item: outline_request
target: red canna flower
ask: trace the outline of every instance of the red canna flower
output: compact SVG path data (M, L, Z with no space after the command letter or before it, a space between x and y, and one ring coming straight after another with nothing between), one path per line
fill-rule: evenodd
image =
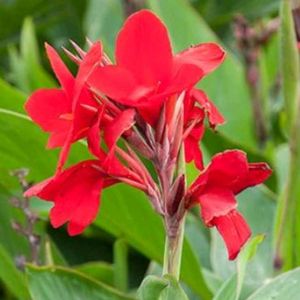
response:
M91 160L82 162L68 169L56 176L46 180L34 186L25 192L25 196L29 197L33 196L37 196L45 200L54 202L54 205L50 213L50 220L53 227L56 228L68 222L68 233L71 235L75 235L81 233L95 218L97 214L100 200L101 189L112 184L115 182L110 179L102 172L100 170L99 162Z
M48 148L60 147L64 146L59 165L60 168L66 159L69 147L72 143L85 136L95 120L99 104L94 100L93 96L88 89L86 85L86 79L95 65L100 61L102 54L102 47L100 43L95 43L80 63L78 73L75 79L64 64L57 53L50 45L46 44L46 51L53 70L57 78L61 85L61 88L45 89L40 89L33 93L25 104L25 109L33 120L44 130L50 133L50 137L48 143Z
M217 229L222 236L226 245L228 251L229 259L234 259L237 255L244 244L248 239L251 233L250 229L248 225L241 214L236 210L237 206L237 202L235 196L246 188L262 183L271 175L271 170L266 163L248 163L246 155L243 151L231 150L215 155L209 165L190 187L187 193L187 206L189 207L195 204L199 204L201 208L201 215L204 222L208 227L216 226Z
M44 130L50 133L48 147L62 147L56 175L32 187L24 195L28 197L36 196L54 203L50 213L51 224L56 228L68 222L68 231L70 235L80 234L95 218L99 209L101 190L119 182L126 183L144 192L148 197L154 208L164 219L168 238L178 240L177 235L187 209L196 204L200 205L202 219L208 227L215 226L223 238L228 249L229 259L234 259L251 234L250 228L237 209L236 195L246 188L263 182L270 176L271 171L266 163L248 163L245 153L235 150L224 152L214 156L211 163L204 169L201 149L199 145L205 131L205 118L212 129L224 123L224 118L204 92L193 87L199 80L219 66L225 58L225 52L217 45L212 43L200 44L174 55L165 25L151 11L143 10L128 18L118 36L116 43L116 65L112 63L102 51L101 43L90 43L90 49L86 52L73 43L79 57L66 50L67 55L78 65L78 71L75 77L69 71L53 48L46 44L46 51L61 88L37 90L28 100L25 107L32 119ZM89 150L95 159L81 162L69 168L62 170L72 143L86 137ZM187 191L186 186L186 177L181 154L184 146L186 162L194 161L197 168L203 171ZM156 175L152 176L140 157L150 161ZM117 142L123 138L122 148Z
M94 69L88 81L92 88L123 104L136 107L147 121L153 125L157 120L162 103L168 95L179 94L183 91L191 89L201 78L212 71L220 65L224 59L225 53L218 45L211 43L197 45L175 55L173 55L167 30L165 26L154 14L147 10L142 10L129 17L120 31L116 41L116 65L111 65L99 66Z
M108 174L106 171L104 172L101 162L97 160L88 160L77 164L34 186L27 190L24 195L27 197L37 196L45 200L55 202L50 214L50 220L53 227L57 228L68 222L68 232L71 236L79 234L83 232L85 228L93 222L97 215L100 203L100 196L103 189L119 182L122 178L126 178L126 182L145 191L146 187L138 176L128 170L120 164Z

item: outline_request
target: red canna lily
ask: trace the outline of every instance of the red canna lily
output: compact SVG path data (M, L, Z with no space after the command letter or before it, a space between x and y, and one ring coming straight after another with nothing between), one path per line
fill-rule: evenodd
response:
M228 151L215 155L210 164L204 169L201 149L199 143L204 135L206 117L211 128L224 124L224 118L203 91L193 87L201 78L214 70L224 61L225 53L222 48L213 43L200 44L174 55L166 27L154 14L147 10L142 10L129 17L118 35L116 42L116 63L112 64L102 51L101 43L90 43L90 49L86 52L74 43L78 56L66 50L67 55L79 66L75 78L70 72L52 47L46 44L46 49L52 68L62 88L41 89L32 94L25 106L32 119L44 130L50 133L48 147L62 147L60 154L56 175L32 187L24 195L28 197L35 196L54 203L50 213L51 224L56 228L68 222L68 231L70 235L80 234L95 218L99 209L101 190L119 182L126 183L144 192L154 208L164 219L167 237L172 247L181 240L179 236L187 209L194 205L200 205L202 219L208 227L215 226L223 238L227 247L229 259L234 259L251 234L250 229L244 218L237 210L236 195L246 188L262 183L270 176L271 171L266 163L249 163L245 153L237 150ZM95 159L81 162L62 171L72 143L86 137L89 150ZM185 162L194 161L201 174L190 187L186 189L186 176L182 154L185 147ZM170 265L177 260L175 251L167 251L172 257L167 260ZM154 175L150 173L143 159L149 160ZM122 148L117 142L123 137Z
M102 164L99 160L88 160L77 164L34 186L27 190L24 195L27 197L37 196L45 200L55 202L50 214L50 220L53 227L57 228L68 222L68 233L73 236L82 233L87 226L90 225L97 215L100 203L100 196L103 189L119 182L120 180L115 178L126 178L126 182L143 190L143 182L134 174L129 172L125 167L119 168L120 165L109 174L103 171Z
M64 146L59 165L62 166L65 160L71 143L86 136L89 129L95 120L99 104L94 99L87 87L85 82L87 77L95 65L100 61L102 53L102 47L100 43L95 43L91 48L79 65L79 70L75 79L57 53L50 45L46 44L46 50L53 70L57 78L61 85L60 89L55 88L51 89L40 89L33 93L25 104L25 108L32 119L44 130L51 133L48 143L48 148L60 147Z
M25 192L25 196L29 197L33 196L37 196L45 200L53 201L54 205L50 213L50 220L52 225L56 228L68 222L68 233L71 235L75 235L81 233L95 218L97 214L100 202L99 198L101 193L101 189L114 183L111 179L107 178L104 173L100 171L99 162L91 160L82 162L64 171L58 175L42 182L34 186Z
M91 74L88 81L92 88L123 104L131 106L137 107L145 119L151 124L155 124L162 103L167 95L180 94L182 91L191 89L200 79L221 64L225 56L225 52L218 45L211 43L197 45L175 55L173 55L167 30L164 24L151 12L147 10L142 10L129 17L120 31L116 41L116 65L108 65L96 67Z
M195 181L188 190L187 203L187 207L198 203L201 208L201 215L205 224L210 227L215 226L223 238L227 248L229 257L231 260L235 258L244 244L248 239L251 233L250 229L248 225L241 214L236 210L237 204L235 196L246 188L262 183L271 175L271 170L266 163L248 163L246 155L243 151L231 150L215 155L212 159L211 163Z

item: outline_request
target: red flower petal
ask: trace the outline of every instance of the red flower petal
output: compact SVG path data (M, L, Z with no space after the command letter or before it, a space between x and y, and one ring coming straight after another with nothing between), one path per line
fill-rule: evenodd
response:
M47 145L46 147L49 149L60 147L64 144L69 132L70 128L70 122L65 121L64 129L62 125L59 131L52 132L48 140Z
M98 63L99 64L100 64L102 56L102 44L99 42L95 42L86 54L79 66L78 72L76 78L76 87L75 98L77 98L91 73Z
M50 44L45 43L46 52L50 62L52 68L54 72L62 87L70 98L73 94L73 89L75 84L75 80L73 76L59 56L55 49L49 45Z
M203 157L202 152L200 148L200 141L204 135L205 129L204 125L205 124L201 123L199 124L193 128L189 135L185 138L184 142L185 150L185 156L186 162L189 162L194 161L196 166L199 170L203 170L204 166L203 165Z
M207 226L213 226L212 221L214 218L226 215L231 211L237 207L237 203L234 197L233 192L229 189L222 188L215 186L207 186L203 192L198 197L197 201L201 207L201 215L204 222Z
M100 193L105 179L103 174L97 169L99 162L97 161L91 160L89 161L85 161L65 170L57 176L49 179L33 187L26 192L24 196L37 196L43 199L54 202L54 206L51 210L50 215L50 219L52 224L55 228L60 226L69 221L69 233L72 235L81 233L95 218L98 210Z
M211 126L213 128L224 123L225 121L224 117L222 115L218 110L216 106L214 105L212 101L209 100L207 96L202 90L194 89L192 91L192 95L195 99L201 106L206 112L208 115L209 122Z
M47 147L52 148L62 146L65 140L69 130L71 126L71 121L63 118L63 115L69 114L71 110L71 101L62 90L58 89L40 89L33 93L29 98L25 105L25 109L33 121L39 125L43 130L47 132L51 132Z
M131 73L127 70L117 66L109 65L102 67L96 67L89 77L88 82L92 88L102 93L115 100L127 100L134 91L136 89L137 83L135 79Z
M172 52L167 30L158 17L148 10L141 10L128 18L118 35L116 43L116 57L117 65L131 71L139 83L143 85L151 85L164 80L170 75L172 64Z
M92 127L89 130L87 137L88 147L90 152L96 157L102 161L104 159L105 155L101 149L100 146L101 137L100 132L100 124L103 116L104 108L103 106L98 113L98 116L96 121Z
M240 213L234 210L224 216L218 217L213 220L213 225L217 226L217 229L221 235L226 245L228 253L229 260L234 260L240 251L242 247L247 241L251 235L251 231L248 225L243 217Z
M174 59L176 64L181 64L179 65L188 64L192 64L196 66L202 70L205 75L211 72L217 68L223 61L225 57L225 51L221 47L214 43L203 43L205 44L200 44L196 46L192 47L177 54Z
M135 115L135 110L133 109L128 109L123 111L122 111L120 115L107 125L104 130L104 139L106 143L109 148L113 148L118 140L124 132L132 127L135 121L134 119Z
M194 188L196 193L201 193L201 188L202 190L205 186L208 182L210 186L225 187L231 189L236 182L242 177L246 175L248 171L248 164L246 156L244 152L236 150L230 150L218 154L213 157L211 162L205 170L196 180L192 185L190 189L193 190Z
M33 121L38 124L44 130L48 132L55 130L56 124L59 120L61 115L69 113L71 110L71 103L69 99L62 90L58 89L40 89L33 93L29 98L25 105L25 109Z
M268 165L269 164L263 163L251 163L250 162L249 167L247 174L246 173L244 177L242 177L234 184L233 189L234 193L237 194L241 192L243 190L249 187L251 187L262 183L267 179L269 178L272 173L272 171Z
M193 87L203 76L203 71L194 65L190 64L186 64L181 66L180 67L180 68L173 70L173 75L170 79L169 81L166 81L161 85L159 90L162 92L157 95L161 97L166 96L177 93L181 93L182 91L187 90Z

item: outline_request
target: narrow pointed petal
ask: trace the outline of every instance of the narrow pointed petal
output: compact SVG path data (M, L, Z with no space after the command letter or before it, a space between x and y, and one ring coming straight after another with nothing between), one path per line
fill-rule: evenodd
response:
M104 110L102 106L102 109L98 112L98 116L96 121L92 127L89 130L87 137L88 147L90 152L101 161L104 159L105 155L101 149L100 143L101 141L100 129L100 125L103 115Z
M156 84L158 81L162 81L168 78L170 74L172 65L172 53L171 46L167 30L164 24L151 12L147 10L141 10L128 18L118 36L116 44L116 57L117 65L131 71L139 82L146 85Z
M56 76L62 87L68 95L70 97L72 97L73 93L73 89L75 84L75 80L73 76L64 63L54 48L49 45L49 44L45 43L46 52L50 62L52 68Z
M134 119L135 117L135 110L133 109L130 109L123 111L117 118L108 125L105 127L104 134L104 138L107 145L110 148L114 147L118 140L124 132L132 127L135 121Z
M96 66L96 65L100 64L102 55L102 44L99 42L95 42L89 50L85 55L80 64L79 67L78 73L76 77L76 93L80 92L83 86L86 82L89 76L93 70Z

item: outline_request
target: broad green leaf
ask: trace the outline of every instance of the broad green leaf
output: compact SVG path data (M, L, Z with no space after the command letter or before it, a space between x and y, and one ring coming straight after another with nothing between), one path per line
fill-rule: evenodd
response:
M264 235L257 235L248 242L245 247L240 254L238 258L237 265L237 281L236 294L236 298L234 299L238 300L241 292L244 279L244 278L246 274L246 268L248 263L253 257L256 253L258 245L264 240Z
M25 279L24 275L20 271L16 269L14 262L3 246L0 243L0 279L14 296L21 300L29 300L30 298Z
M268 278L273 276L273 258L270 254L272 251L272 234L273 230L272 225L274 218L275 203L274 202L273 195L264 187L255 187L242 192L238 197L238 209L244 216L251 228L253 235L264 234L266 237L264 241L257 250L257 253L249 263L247 269L247 273L245 277L244 283L246 291L254 290L264 282ZM212 236L212 254L211 252L213 270L217 275L226 280L234 274L236 269L236 263L228 260L227 256L227 252L225 248L224 243L217 231L213 229Z
M100 39L104 42L105 50L110 56L112 60L113 58L115 38L119 29L122 25L124 17L123 14L123 9L121 1L117 0L89 0L87 8L84 19L84 27L87 37L92 40L96 40Z
M166 275L165 277L169 282L167 287L162 290L159 300L188 300L188 299L185 293L178 283L175 278L173 278L170 276Z
M224 299L229 300L236 300L240 299L240 295L242 290L243 283L246 272L246 268L248 263L251 258L255 255L258 244L259 244L263 241L264 237L263 235L258 235L249 241L239 255L237 262L237 270L236 274L234 274L226 281L224 283L214 298L214 300L220 300Z
M245 1L227 0L221 2L217 0L196 0L196 4L199 8L202 13L209 22L211 24L215 27L221 30L225 26L231 24L233 16L237 14L242 14L250 19L255 19L263 17L271 13L277 12L279 6L280 0L249 0Z
M159 299L160 296L163 289L165 289L168 285L168 281L167 279L156 276L150 275L145 278L142 283L138 290L138 299L141 300L150 300Z
M1 94L0 105L0 127L1 125L0 136L1 140L0 147L0 176L2 184L13 181L8 174L9 170L23 167L28 168L30 172L28 179L36 181L44 179L52 175L55 169L58 151L56 150L47 151L45 146L48 135L41 130L36 124L34 124L26 114L23 107L26 99L25 95L0 79L0 90ZM73 148L70 159L70 163L78 160L89 156L86 148L78 142Z
M60 267L43 267L27 266L27 272L29 288L33 300L54 300L58 299L69 300L81 299L98 300L132 300L134 299L121 293L105 284L88 277L85 275L74 270Z
M82 273L83 273L97 280L112 286L114 286L114 270L113 265L110 264L105 262L90 262L88 263L87 263L75 266L75 269Z
M42 43L46 41L58 47L62 45L67 46L69 39L75 40L79 43L83 43L85 35L82 31L82 20L86 5L86 1L60 0L45 1L43 0L17 0L9 1L0 1L0 18L1 22L0 31L0 57L1 67L6 66L7 58L6 54L8 46L16 46L19 39L20 28L22 27L23 22L26 17L31 16L35 23L39 38ZM0 72L5 76L7 75L7 71L5 67Z
M224 126L220 126L219 131L233 140L245 146L255 148L256 144L253 133L253 121L248 88L245 81L243 68L239 61L228 51L227 58L221 67L220 67L201 82L201 86L215 103L224 115L227 121ZM154 0L148 0L149 7L162 18L168 27L175 51L177 52L193 45L205 42L220 42L216 36L204 21L188 3L186 0L166 0L162 1Z
M162 278L155 276L149 276L145 278L140 287L138 291L138 299L141 300L189 300L183 290L175 279L167 275Z
M281 300L285 299L292 300L298 300L300 293L300 267L293 270L282 274L272 280L260 288L250 296L247 300Z
M161 218L155 214L148 201L142 194L129 187L123 185L119 185L105 190L103 194L103 198L99 216L94 223L115 236L124 238L130 245L151 259L161 263L163 262L164 244L164 229ZM181 274L181 279L185 282L199 295L206 299L210 299L210 292L206 285L201 272L201 267L198 260L189 243L185 239L183 251Z
M20 44L20 54L18 54L15 48L9 48L10 61L11 71L11 80L15 83L17 87L28 93L38 88L43 88L52 87L55 85L53 79L46 72L41 65L38 46L35 34L34 24L30 18L25 18L21 33Z

